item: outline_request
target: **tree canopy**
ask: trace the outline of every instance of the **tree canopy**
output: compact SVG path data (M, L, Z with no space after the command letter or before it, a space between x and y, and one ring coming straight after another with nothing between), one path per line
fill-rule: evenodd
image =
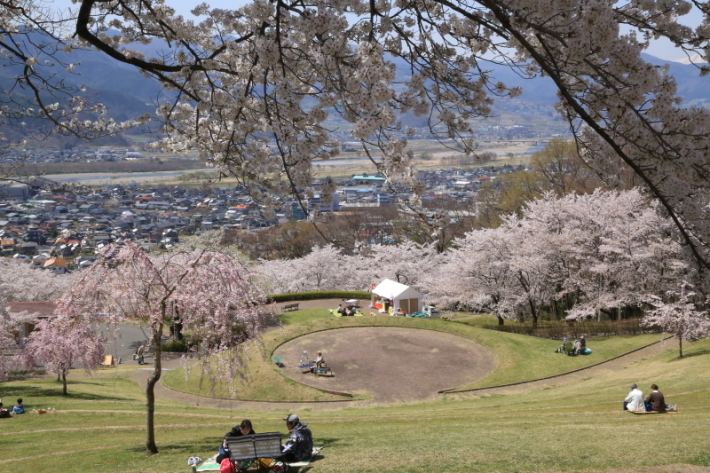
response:
M173 151L198 148L203 159L224 173L241 179L267 205L279 194L289 193L302 199L313 191L311 161L334 156L332 116L348 122L352 134L389 180L410 187L413 204L424 189L411 165L413 154L405 146L412 131L398 121L400 114L409 112L427 119L431 132L462 152L477 153L470 119L490 115L494 98L515 98L521 91L496 80L488 65L508 66L525 78L547 75L558 88L558 112L569 122L582 158L606 179L618 178L620 168L633 170L673 223L687 253L703 268L710 266L710 227L707 223L709 136L707 132L710 116L704 108L684 105L667 70L644 61L641 55L652 39L667 38L681 51L707 60L710 10L706 2L680 0L605 2L594 0L417 0L407 1L317 0L309 1L257 0L233 10L196 5L191 19L178 15L164 0L81 0L76 11L60 19L33 0L22 0L2 7L1 26L6 34L4 58L24 67L17 84L53 90L41 80L39 56L12 40L26 28L39 29L61 39L57 30L73 29L80 45L94 47L115 60L138 68L174 91L174 99L159 105L158 112L167 134L156 146ZM82 123L64 115L77 107L55 110L35 93L42 106L37 110L67 131ZM685 27L679 20L694 8L705 14L698 28ZM150 54L136 46L151 42L158 46ZM407 77L397 77L395 63L405 66ZM326 182L321 192L326 198L333 190L332 182ZM99 120L88 128L117 127ZM708 65L699 64L699 74L709 72ZM376 159L370 149L381 150Z
M153 346L155 357L154 369L146 383L146 447L149 453L157 453L154 432L155 397L154 388L162 373L162 339L165 326L178 321L199 345L203 357L199 364L199 372L211 381L233 379L244 374L244 341L259 337L265 315L262 307L266 301L246 267L234 256L204 247L188 251L177 251L153 258L149 257L140 246L127 241L122 247L109 246L102 251L97 260L61 298L57 312L60 321L66 319L68 323L52 325L66 330L52 330L42 341L67 337L66 333L79 330L98 320L113 326L120 322L136 322L148 327L148 342ZM67 344L67 350L72 350L75 345Z

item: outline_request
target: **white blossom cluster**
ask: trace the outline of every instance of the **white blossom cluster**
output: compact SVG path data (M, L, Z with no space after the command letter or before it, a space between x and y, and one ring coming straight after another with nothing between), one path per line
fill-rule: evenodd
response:
M459 303L491 312L501 318L531 317L536 320L543 306L554 307L562 305L558 315L573 319L583 319L626 307L644 307L650 295L659 295L674 287L679 279L693 274L681 257L680 247L671 236L671 222L659 216L645 197L635 190L617 193L598 190L588 195L572 195L556 198L549 194L529 204L522 217L511 216L498 228L470 232L448 256L448 263L429 275L426 282L432 288L429 296L449 304Z
M445 261L445 255L438 253L433 245L420 245L408 240L398 245L373 245L360 254L352 255L343 254L339 249L331 245L314 248L311 253L302 258L283 260L260 261L253 269L261 276L261 283L267 292L273 294L308 291L331 290L347 290L358 291L365 290L373 283L378 283L385 278L423 289L422 281L423 267L433 270Z

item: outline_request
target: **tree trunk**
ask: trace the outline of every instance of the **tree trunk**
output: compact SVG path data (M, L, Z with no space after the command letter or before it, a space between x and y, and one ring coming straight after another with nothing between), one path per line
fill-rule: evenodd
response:
M503 317L499 316L497 316L498 320L498 326L502 326L504 325L504 321Z
M152 341L154 348L154 370L148 378L146 388L146 447L148 455L157 454L158 450L155 441L154 423L155 405L155 399L154 388L161 376L162 372L161 356L162 350L161 343L161 339L163 324L161 323L157 329L152 335Z
M679 341L679 352L680 358L683 358L683 351L682 336L680 336L678 337Z
M550 303L550 306L552 310L555 320L559 320L559 318L557 302L556 300L552 299Z
M66 374L64 371L61 375L63 386L63 395L66 396L67 396L67 387Z
M529 304L531 312L532 322L532 329L536 329L538 325L538 313L537 313L535 305L532 300L528 299Z

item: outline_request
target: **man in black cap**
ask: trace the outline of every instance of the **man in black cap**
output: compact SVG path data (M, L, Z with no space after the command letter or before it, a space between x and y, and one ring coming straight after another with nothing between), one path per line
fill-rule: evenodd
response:
M288 429L290 432L288 441L282 447L282 460L287 463L297 462L309 459L312 455L313 444L312 439L312 434L307 425L301 422L296 414L289 414L284 420Z

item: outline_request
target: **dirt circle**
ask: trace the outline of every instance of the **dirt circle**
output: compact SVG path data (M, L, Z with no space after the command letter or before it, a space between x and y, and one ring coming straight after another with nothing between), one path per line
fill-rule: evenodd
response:
M423 400L436 396L438 390L461 386L483 378L495 369L496 359L492 351L475 341L446 333L414 328L382 327L356 327L330 330L308 334L290 341L279 347L274 354L284 361L283 373L294 380L317 388L369 395L375 402L386 402ZM308 373L302 373L298 366L304 350L313 361L321 349L324 358L334 373L333 377L318 376Z

